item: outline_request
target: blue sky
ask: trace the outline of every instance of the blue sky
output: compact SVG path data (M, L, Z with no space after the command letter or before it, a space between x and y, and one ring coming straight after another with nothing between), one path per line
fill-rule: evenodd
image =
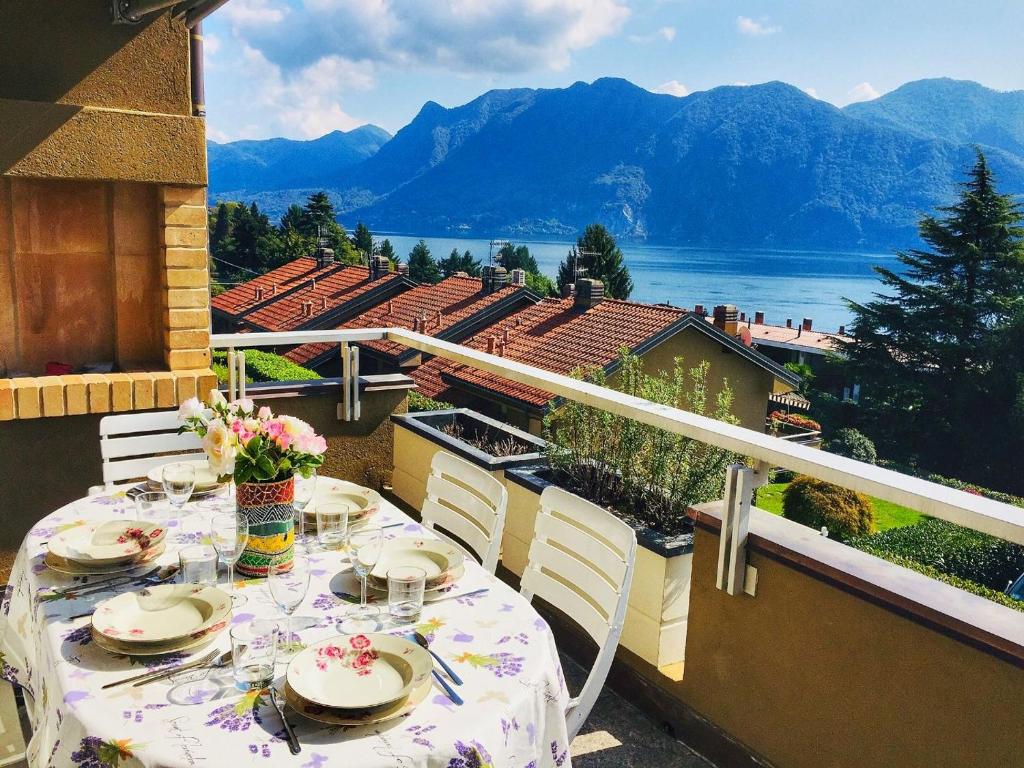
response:
M605 76L624 77L649 90L683 94L720 85L784 80L816 97L838 105L875 97L913 79L942 76L974 80L999 90L1024 89L1024 50L1019 37L1024 25L1023 0L530 0L232 0L205 22L209 137L219 141L277 136L306 139L372 122L394 133L411 120L427 99L453 107L495 87L560 87Z

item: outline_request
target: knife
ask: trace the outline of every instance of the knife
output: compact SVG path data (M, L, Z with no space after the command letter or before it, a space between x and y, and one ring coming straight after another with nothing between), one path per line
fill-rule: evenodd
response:
M115 585L120 582L129 582L135 579L140 579L147 578L155 574L160 570L161 566L157 566L142 574L134 575L127 575L121 574L94 582L77 585L73 585L52 590L50 593L56 597L65 597L71 594L79 595L83 592L101 587L107 587Z
M89 585L84 589L68 593L77 598L91 595L111 589L130 585L151 586L164 583L177 575L180 566L174 565L162 569L158 567L153 571L137 576L133 576L122 582L99 585ZM165 572L160 574L161 569Z
M165 673L174 673L192 665L200 665L209 661L218 653L215 649L205 656L191 662L173 667L165 668L158 670L150 670L144 673L103 685L102 689L106 689L141 680L153 676Z
M291 725L285 715L284 710L278 698L276 689L272 685L269 689L271 701L281 720L284 726L289 748L291 754L296 755L301 752L301 746L295 733Z

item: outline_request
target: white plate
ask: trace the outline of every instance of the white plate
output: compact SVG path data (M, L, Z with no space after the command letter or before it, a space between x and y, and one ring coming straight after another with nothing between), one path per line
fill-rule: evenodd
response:
M453 546L437 539L420 537L404 537L387 541L384 545L377 563L369 575L379 583L385 584L388 571L393 568L401 566L410 566L422 569L426 574L426 582L428 586L433 586L445 580L448 573L462 565L464 558L463 553Z
M456 589L458 579L465 575L465 566L460 566L447 573L444 579L433 585L428 585L424 592L424 602L428 603L445 597ZM387 581L379 582L368 578L367 584L370 591L386 599L388 592ZM354 594L358 597L358 589Z
M432 689L432 683L429 675L423 682L412 690L409 696L382 708L370 708L363 711L325 707L305 700L296 694L286 682L284 686L285 699L291 708L304 717L319 723L344 726L360 726L378 724L404 716L425 700Z
M425 649L405 639L385 634L338 635L316 643L300 652L289 664L286 676L290 688L306 702L324 707L352 710L361 710L379 707L408 697L412 690L428 678L433 667L433 659Z
M96 645L106 651L116 654L130 656L154 656L192 651L206 645L217 637L224 628L203 633L197 638L190 637L166 643L152 644L122 643L102 635L94 630L91 632L92 638Z
M378 492L351 482L325 477L318 478L313 501L306 509L306 514L315 519L315 510L319 504L332 503L347 506L349 510L349 522L377 513L383 500Z
M136 520L116 520L102 523L81 525L58 533L49 540L47 545L49 552L57 558L89 566L102 566L129 562L139 559L146 549L160 544L166 536L166 529L153 523Z
M200 490L205 490L219 484L218 478L210 468L207 460L174 461L173 457L168 457L167 463L153 468L147 473L147 481L159 488L162 488L162 470L168 464L180 463L193 465L195 473L195 489Z
M61 574L73 576L107 575L121 573L126 573L136 570L158 558L165 551L165 542L149 548L142 553L141 557L130 562L114 564L91 566L61 558L49 552L44 556L43 563L50 569ZM84 583L81 588L88 587Z
M92 623L95 632L122 643L162 643L198 635L218 626L224 627L231 616L231 597L217 587L189 584L164 584L121 594L100 603L93 614Z

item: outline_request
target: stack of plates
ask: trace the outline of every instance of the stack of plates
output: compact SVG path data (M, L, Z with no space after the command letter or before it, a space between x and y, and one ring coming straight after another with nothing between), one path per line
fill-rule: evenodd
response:
M192 460L180 462L175 462L169 458L168 463L181 463L193 466L195 474L195 487L191 498L195 500L217 494L223 489L224 484L219 482L217 475L211 470L207 460ZM165 465L161 465L151 469L147 474L147 485L149 490L163 490L162 472Z
M433 660L425 649L405 639L385 634L336 636L309 646L293 659L288 667L284 691L286 699L294 710L313 720L327 724L356 726L379 723L405 715L423 701L430 691Z
M192 650L212 640L228 625L231 614L231 597L217 587L189 584L165 584L119 595L99 604L92 617L92 635L98 646L114 653L145 656Z
M47 543L48 551L43 562L53 570L70 575L87 575L117 573L134 569L151 561L160 555L164 549L165 529L153 523L136 520L117 520L101 523L85 524L68 529L56 534Z
M400 566L412 566L422 569L426 574L424 601L429 601L442 596L450 590L456 581L464 575L464 555L460 550L449 544L436 539L409 537L402 537L384 543L378 561L368 578L368 587L374 591L386 595L388 590L387 574L390 569Z
M359 523L369 519L379 510L382 498L378 492L350 482L323 477L318 479L313 503L306 508L305 515L311 521L315 521L316 510L319 505L330 504L348 508L349 513L348 521L350 525Z

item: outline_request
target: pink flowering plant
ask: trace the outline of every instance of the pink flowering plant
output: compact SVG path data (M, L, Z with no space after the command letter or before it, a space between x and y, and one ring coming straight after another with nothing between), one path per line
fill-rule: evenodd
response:
M217 389L210 391L208 406L193 397L179 407L180 432L193 432L201 438L212 469L221 479L231 476L236 484L284 480L296 473L308 478L313 470L322 465L327 442L309 424L295 417L273 414L268 406L257 408L252 400L244 397L229 403Z

